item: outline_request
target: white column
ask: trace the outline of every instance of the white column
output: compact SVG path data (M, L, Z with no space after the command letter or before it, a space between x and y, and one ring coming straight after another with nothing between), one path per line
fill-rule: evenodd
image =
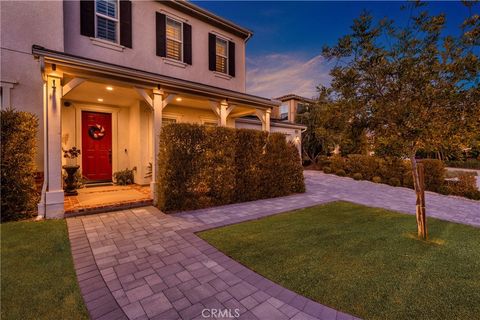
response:
M270 130L270 121L271 109L268 109L264 110L256 110L256 114L257 116L260 120L262 124L262 130L265 131L269 132Z
M151 195L154 200L154 204L156 205L158 200L157 191L158 187L157 174L158 158L157 160L159 149L160 135L162 124L163 100L162 91L155 89L153 92L153 99L152 103L153 107L153 114L152 121L153 119L152 130L152 134L153 136L151 140L153 144L152 148L153 152L152 167L152 180L150 186L151 191Z
M226 100L224 100L220 102L219 111L220 117L219 122L220 120L219 125L222 127L226 127L227 125L227 119L228 115L227 111L228 107L228 104Z
M268 132L270 132L270 121L271 113L271 109L267 109L265 112L265 126L264 130Z
M47 144L45 151L48 155L48 175L44 178L48 180L47 190L45 194L45 204L46 218L63 218L64 212L64 193L62 183L62 155L61 128L61 104L62 92L61 77L54 75L49 75L47 78L46 102L47 126Z

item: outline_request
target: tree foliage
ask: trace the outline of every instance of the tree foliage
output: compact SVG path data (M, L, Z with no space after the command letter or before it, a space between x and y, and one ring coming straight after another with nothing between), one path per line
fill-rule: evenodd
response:
M340 38L335 46L323 48L325 58L337 60L337 64L331 71L332 81L331 88L337 103L341 104L353 123L358 123L365 126L370 134L373 145L384 153L411 158L414 184L418 197L422 197L421 184L415 156L419 149L436 150L452 144L461 145L469 145L478 133L480 125L480 61L478 54L480 24L478 15L473 14L464 22L459 36L445 35L446 14L430 15L422 3L410 3L412 13L406 26L400 25L389 19L376 20L367 12L362 13L353 23L350 33ZM474 2L465 4L473 13ZM418 203L425 199L419 199Z

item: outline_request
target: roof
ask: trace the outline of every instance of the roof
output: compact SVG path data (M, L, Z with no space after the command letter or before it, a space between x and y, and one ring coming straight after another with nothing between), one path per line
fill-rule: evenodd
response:
M314 102L314 100L309 98L304 97L294 94L288 94L280 97L274 98L274 100L278 100L284 102L284 101L293 100L298 100L303 102L312 103Z
M139 82L147 84L152 87L161 87L168 90L181 90L188 93L205 95L206 94L213 98L223 99L227 99L233 103L242 103L261 108L271 108L280 105L280 102L266 98L204 84L151 72L127 67L93 59L78 56L58 51L47 49L37 45L32 45L32 55L39 57L44 57L46 62L63 66L69 68L76 68L91 72L106 74L110 77L115 77L121 80L134 83Z
M304 125L292 122L286 121L282 121L277 119L271 118L270 121L271 125L278 127L283 127L297 129L305 129L308 128ZM257 116L253 115L249 115L239 118L237 118L236 121L244 122L249 123L261 123Z
M230 21L221 17L202 8L188 1L184 0L171 0L167 1L160 1L165 5L187 14L217 27L223 30L227 31L240 37L247 40L253 35L253 32Z

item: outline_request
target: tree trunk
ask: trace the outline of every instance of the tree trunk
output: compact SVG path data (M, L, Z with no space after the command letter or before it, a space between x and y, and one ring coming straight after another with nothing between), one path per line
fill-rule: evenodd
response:
M425 195L424 172L424 167L422 163L417 163L414 154L411 158L412 171L413 177L414 186L416 194L416 216L418 237L421 239L426 240L428 235L427 232L426 211L425 206Z

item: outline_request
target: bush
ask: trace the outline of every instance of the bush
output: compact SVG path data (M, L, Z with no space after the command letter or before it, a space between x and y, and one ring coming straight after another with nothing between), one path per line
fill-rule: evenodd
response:
M424 164L425 178L425 189L434 192L438 192L441 187L444 183L445 179L445 168L444 164L441 160L431 159L424 159L420 162Z
M401 186L400 180L397 178L393 177L388 180L388 184L395 187Z
M449 167L462 168L469 169L473 169L480 170L480 160L474 159L469 159L465 161L446 161L446 165Z
M370 156L364 155L357 155L349 155L347 159L345 168L346 172L351 174L354 173L361 173L365 179L370 180L378 173L382 161L382 159Z
M334 173L338 176L342 176L342 177L346 176L346 174L345 170L341 169L338 170Z
M476 177L469 175L459 175L457 180L449 180L444 183L440 189L440 193L461 196L476 200L480 200L480 192L477 188L476 183Z
M31 217L36 213L37 206L39 199L39 195L36 189L35 180L35 163L36 135L38 128L38 120L36 116L30 113L17 111L13 109L1 110L1 221L5 221Z
M330 158L330 167L332 170L332 172L336 172L339 170L345 170L346 164L346 159L339 156L334 156Z
M303 172L298 151L294 145L286 142L285 138L282 134L276 133L268 134L257 130L235 129L220 127L208 127L192 124L173 124L162 128L158 160L158 205L161 210L168 211L196 209L219 205L287 195L292 193L305 192Z
M124 170L119 171L114 173L113 175L114 181L117 185L126 185L133 184L134 182L134 172L138 169L135 167L131 169L131 170L127 168Z
M378 176L374 176L372 179L373 182L376 183L380 183L382 182L382 178Z
M356 180L361 180L363 179L363 175L360 173L354 173L353 175L353 179Z
M323 167L323 172L327 174L328 174L332 173L332 169L329 167Z

